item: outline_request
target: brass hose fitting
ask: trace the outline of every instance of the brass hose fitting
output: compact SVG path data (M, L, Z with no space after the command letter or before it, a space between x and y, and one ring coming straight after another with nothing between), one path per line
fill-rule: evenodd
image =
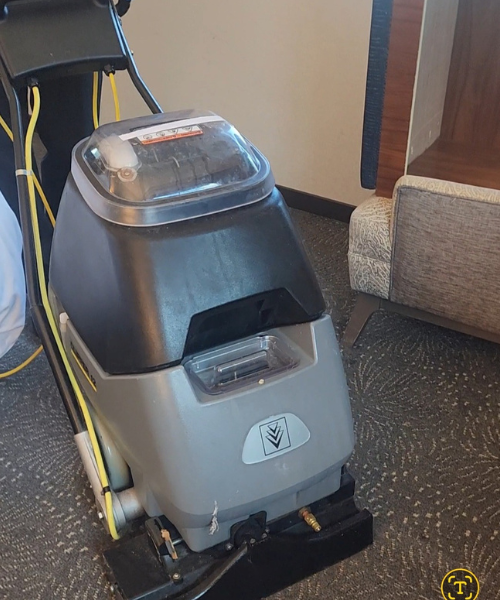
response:
M299 515L306 523L308 525L316 532L321 531L321 526L318 522L316 518L310 511L309 507L304 507L299 510Z

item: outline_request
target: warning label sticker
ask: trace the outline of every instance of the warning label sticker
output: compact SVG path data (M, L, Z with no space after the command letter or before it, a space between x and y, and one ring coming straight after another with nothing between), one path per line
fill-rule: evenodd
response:
M137 129L120 135L120 140L130 140L137 139L143 143L153 143L165 140L177 138L203 134L203 131L200 125L223 121L222 117L215 115L206 115L197 117L161 123L150 127Z
M144 145L179 139L203 134L201 127L197 125L193 125L191 126L181 127L174 129L170 129L137 136L137 139Z

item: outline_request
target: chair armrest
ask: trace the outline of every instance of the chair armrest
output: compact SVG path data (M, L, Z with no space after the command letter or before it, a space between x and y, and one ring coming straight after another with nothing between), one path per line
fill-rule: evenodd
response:
M394 212L392 220L392 242L390 300L394 302L422 310L487 331L500 332L500 323L498 319L500 312L500 191L473 186L406 175L397 183L394 194Z
M428 193L450 198L495 204L500 204L500 190L493 189L429 178L409 175L405 175L399 179L395 186L393 194L393 211L396 211L402 192L411 192L413 190L419 193ZM392 223L391 228L391 236L392 238L394 223L394 218L391 218Z

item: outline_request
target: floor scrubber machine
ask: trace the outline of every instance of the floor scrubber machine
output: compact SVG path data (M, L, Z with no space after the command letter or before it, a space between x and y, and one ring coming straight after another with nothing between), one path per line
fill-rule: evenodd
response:
M100 518L116 541L103 554L113 594L126 600L263 598L362 549L372 541L372 519L367 510L359 511L354 504L354 482L344 466L353 451L354 435L347 388L335 333L314 274L265 157L229 123L214 113L190 110L164 114L140 78L124 36L115 6L105 0L16 0L1 3L0 39L1 77L10 100L27 277L32 314L56 378L95 497ZM31 160L31 141L40 101L38 82L65 74L126 69L154 115L103 125L74 148L71 171L58 209L47 282L40 247ZM29 86L35 104L27 133L20 112L19 93Z

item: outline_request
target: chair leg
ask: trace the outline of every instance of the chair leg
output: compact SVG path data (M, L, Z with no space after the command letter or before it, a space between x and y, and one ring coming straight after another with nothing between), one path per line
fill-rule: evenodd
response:
M355 306L342 338L342 348L347 352L351 350L362 332L372 314L381 308L381 299L377 297L363 293L359 293Z

